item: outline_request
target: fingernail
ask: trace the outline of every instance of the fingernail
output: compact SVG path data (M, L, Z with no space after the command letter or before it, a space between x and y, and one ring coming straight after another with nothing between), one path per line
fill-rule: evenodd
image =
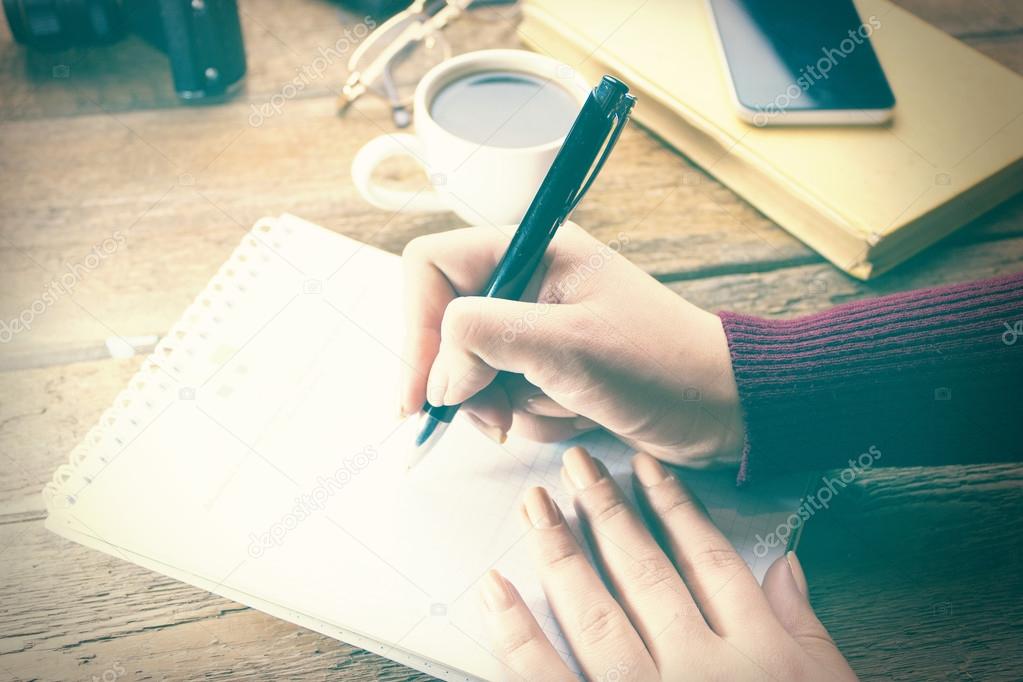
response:
M527 491L523 503L527 517L534 528L550 528L558 525L561 520L560 513L545 489L540 487L534 487Z
M578 431L588 431L599 427L599 424L585 417L578 417L573 420L573 427Z
M434 383L427 386L427 398L429 403L437 407L440 407L444 405L444 399L446 391L446 383Z
M504 430L497 426L491 425L485 422L475 415L470 413L468 415L470 419L482 433L498 444L504 444L507 439L507 434Z
M563 407L552 399L545 395L540 394L529 397L525 400L524 405L525 411L538 416L561 418L572 418L577 417L576 413Z
M510 608L514 603L514 597L506 580L497 571L492 569L485 575L481 592L484 603L486 607L490 612L497 613L502 612Z
M647 453L637 453L633 458L633 468L637 478L643 487L650 488L656 486L668 478L670 474L667 471L659 461Z
M789 568L797 587L804 597L808 597L808 584L802 568L797 556L794 551L790 551L785 554Z
M427 387L427 401L433 405L439 407L444 405L444 399L448 384L448 375L438 359L435 363L428 376Z
M577 490L585 489L596 483L604 477L596 463L584 449L579 447L573 447L566 451L563 457L563 463L568 474L570 480Z

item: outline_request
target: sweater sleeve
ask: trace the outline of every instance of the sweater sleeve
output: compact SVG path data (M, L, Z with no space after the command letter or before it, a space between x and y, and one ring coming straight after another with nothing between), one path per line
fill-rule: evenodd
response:
M739 473L739 484L776 472L847 467L869 452L873 465L900 466L1023 460L1023 272L988 280L909 292L845 304L818 314L787 320L774 320L728 312L721 312L746 425L746 441Z

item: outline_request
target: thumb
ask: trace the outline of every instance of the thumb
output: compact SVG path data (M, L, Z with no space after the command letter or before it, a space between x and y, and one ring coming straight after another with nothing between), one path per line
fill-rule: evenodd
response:
M833 669L848 670L848 665L824 627L816 616L810 604L805 576L794 552L788 552L773 563L766 573L763 583L763 590L771 607L781 624L810 657Z
M499 370L526 375L535 374L551 363L559 322L563 317L566 306L476 297L461 297L451 301L445 309L441 326L441 343L427 382L427 400L434 405L451 405L463 402L491 383Z

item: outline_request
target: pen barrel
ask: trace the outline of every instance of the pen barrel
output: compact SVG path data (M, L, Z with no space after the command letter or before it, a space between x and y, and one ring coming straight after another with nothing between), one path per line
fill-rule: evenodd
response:
M521 297L557 230L565 219L576 195L602 150L604 145L595 145L594 140L606 141L614 123L615 92L608 93L604 81L589 95L538 191L523 217L504 255L480 295L484 297L508 299L517 299Z
M459 404L453 405L435 406L427 402L423 408L426 413L445 423L451 423L460 406Z

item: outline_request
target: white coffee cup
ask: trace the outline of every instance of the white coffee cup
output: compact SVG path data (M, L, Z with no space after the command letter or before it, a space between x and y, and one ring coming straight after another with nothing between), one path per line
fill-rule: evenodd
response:
M464 139L444 128L433 119L429 109L434 97L445 85L470 74L492 71L522 72L552 82L566 91L582 105L589 92L586 82L570 67L549 57L526 51L501 49L471 52L446 60L429 71L416 87L413 101L415 134L395 133L379 136L360 148L352 164L352 178L357 191L373 206L393 211L414 212L452 211L468 223L497 225L518 224L545 176L564 140L564 136L535 146L521 147L492 146ZM375 168L387 158L406 155L422 166L433 188L418 192L386 188L374 182L371 177Z

